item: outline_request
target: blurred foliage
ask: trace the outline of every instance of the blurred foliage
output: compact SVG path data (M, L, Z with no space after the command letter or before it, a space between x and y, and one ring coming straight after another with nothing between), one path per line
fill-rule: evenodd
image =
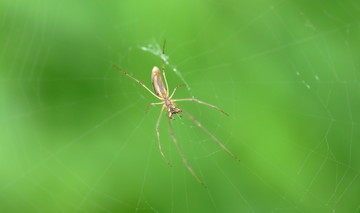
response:
M297 212L359 212L360 131L359 32L360 4L355 1L333 1L323 2L301 1L233 1L83 1L5 0L0 2L0 212ZM152 66L161 66L160 56L142 50L142 46L160 49L164 38L167 42L166 53L170 61L166 68L170 89L185 82L189 88L179 88L176 98L194 97L220 107L229 113L229 117L196 103L179 103L179 106L193 115L242 160L240 164L230 157L193 123L184 117L173 120L175 133L191 164L208 188L202 188L186 169L170 137L165 115L160 126L161 138L165 153L175 167L168 167L158 152L155 125L161 107L155 106L145 113L146 104L158 101L139 85L113 68L114 63L149 86Z

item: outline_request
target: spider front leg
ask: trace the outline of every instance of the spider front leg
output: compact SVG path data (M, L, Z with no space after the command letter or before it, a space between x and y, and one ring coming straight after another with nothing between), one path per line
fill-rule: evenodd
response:
M160 112L160 114L157 121L156 126L156 131L158 143L159 150L162 156L169 166L172 167L171 163L168 160L165 156L163 151L162 148L161 144L160 139L159 127L161 118L164 110L164 106L163 106Z
M205 188L207 188L206 186L201 180L192 168L183 151L180 146L174 133L170 118L166 119L168 120L169 129L173 142L174 142L177 149L185 165L190 172L201 185Z
M197 120L191 115L188 113L184 111L181 111L188 117L199 127L209 136L214 140L217 145L225 151L231 156L238 161L240 161L238 157L236 156L222 143L213 135Z

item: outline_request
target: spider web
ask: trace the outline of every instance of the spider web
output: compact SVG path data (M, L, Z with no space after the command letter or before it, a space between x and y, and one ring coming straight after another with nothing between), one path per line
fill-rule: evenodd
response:
M141 7L131 2L112 2L108 4L91 2L70 2L56 3L38 0L24 1L17 0L0 2L0 128L0 208L5 212L274 212L360 212L359 127L360 86L359 77L359 4L355 1L337 1L309 4L299 1L276 1L258 0L252 3L240 1L226 2L202 1L191 3L177 1L144 3ZM196 98L220 107L231 115L227 117L210 108L191 102L180 102L179 106L194 116L216 137L241 159L240 163L231 158L187 117L174 117L174 130L181 146L195 171L209 188L203 189L186 169L170 137L165 114L161 121L160 132L165 154L175 167L168 167L158 151L155 126L160 110L159 106L152 107L147 114L144 110L149 102L158 102L138 84L112 68L115 64L150 87L150 72L153 66L161 66L161 50L164 37L167 39L166 56L166 74L171 89L180 84L186 84L187 88L179 88L174 98ZM155 17L151 8L164 9Z

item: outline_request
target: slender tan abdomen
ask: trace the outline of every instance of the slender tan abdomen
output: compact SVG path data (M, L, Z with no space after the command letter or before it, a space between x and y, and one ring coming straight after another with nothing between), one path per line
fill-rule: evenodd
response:
M161 73L158 67L154 66L154 68L152 70L152 74L151 76L153 88L156 94L160 97L164 98L168 96L168 94L165 86L162 80Z

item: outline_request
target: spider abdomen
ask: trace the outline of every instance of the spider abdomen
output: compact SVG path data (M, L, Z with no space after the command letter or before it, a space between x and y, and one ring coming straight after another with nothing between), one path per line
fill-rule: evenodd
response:
M166 88L162 80L161 74L159 68L155 66L154 66L152 70L152 72L151 76L153 88L156 94L157 95L162 98L164 98L168 97L168 93Z

